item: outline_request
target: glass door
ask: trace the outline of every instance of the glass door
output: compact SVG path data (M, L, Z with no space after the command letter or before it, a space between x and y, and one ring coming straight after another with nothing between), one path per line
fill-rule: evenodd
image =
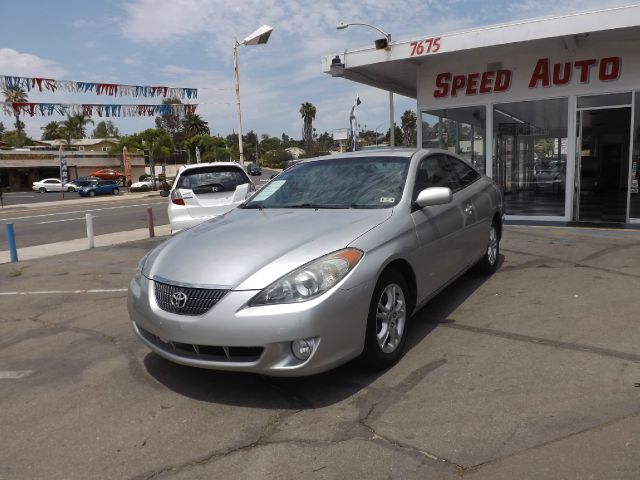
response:
M578 221L601 222L626 222L627 214L629 152L631 124L631 106L586 108L578 111L578 159L576 163L576 208L575 217Z

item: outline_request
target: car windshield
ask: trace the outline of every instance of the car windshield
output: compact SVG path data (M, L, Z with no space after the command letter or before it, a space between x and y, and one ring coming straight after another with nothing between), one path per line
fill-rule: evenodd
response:
M339 158L302 163L288 169L257 192L243 208L386 208L395 206L400 200L405 184L409 162L408 157L398 157L382 156L376 157Z
M249 183L249 181L243 172L238 168L231 166L211 166L200 168L188 169L181 174L175 187L194 190L197 194L199 189L207 192L211 192L210 186L220 186L225 190L234 190L239 185Z

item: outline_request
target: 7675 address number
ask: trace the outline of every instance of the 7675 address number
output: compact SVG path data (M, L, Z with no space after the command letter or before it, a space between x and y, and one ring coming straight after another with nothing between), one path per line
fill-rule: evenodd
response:
M423 40L417 41L413 41L410 43L411 51L410 56L417 56L425 54L436 53L440 50L440 37L436 37L434 38L430 38Z

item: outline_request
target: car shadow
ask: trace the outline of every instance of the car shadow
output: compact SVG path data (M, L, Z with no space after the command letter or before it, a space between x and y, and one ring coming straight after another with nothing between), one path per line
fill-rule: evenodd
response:
M408 351L421 342L426 335L427 335L441 323L452 323L456 321L450 318L450 314L454 311L462 304L482 285L491 277L485 275L479 274L472 270L464 274L446 288L432 299L411 317L411 326L407 340L406 351ZM501 253L498 258L498 271L504 263L504 257Z
M339 403L366 388L385 372L367 370L356 361L352 361L331 371L309 377L289 378L271 377L249 373L217 371L183 366L169 361L150 351L145 357L143 362L147 372L158 382L177 394L199 401L252 408L293 410L319 408ZM488 278L468 271L434 298L412 317L411 326L408 333L406 351L410 350L416 346L441 323L450 322L449 315L482 285ZM399 364L393 368L402 367L402 358ZM501 255L500 264L504 261Z

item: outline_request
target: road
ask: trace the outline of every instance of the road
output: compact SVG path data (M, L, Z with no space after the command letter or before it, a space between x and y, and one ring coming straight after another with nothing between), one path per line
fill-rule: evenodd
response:
M108 202L93 202L89 199L86 204L66 204L62 203L58 206L52 206L15 210L11 212L0 212L0 226L2 230L0 237L0 250L8 250L4 224L13 222L18 248L86 237L86 224L85 217L86 213L91 213L93 217L94 231L97 235L147 227L146 212L146 207L152 207L155 225L168 224L167 209L167 199L160 197L135 196L135 198L117 197Z
M407 354L386 372L372 372L352 363L321 375L295 379L277 378L185 367L161 359L134 337L126 306L127 286L139 259L163 239L146 240L0 266L0 479L61 480L114 479L310 479L566 480L599 479L636 480L640 471L640 389L633 386L640 381L640 331L637 327L640 264L629 259L640 258L640 232L524 227L507 227L503 238L501 268L490 278L466 274L438 295L408 322Z
M33 191L22 191L18 192L3 192L3 201L4 207L9 207L22 204L29 204L56 201L63 201L62 197L60 192L48 192L43 194ZM257 187L267 182L272 174L278 173L278 171L264 168L261 176L250 177ZM64 201L74 200L81 198L77 192L65 192L64 197Z
M91 213L94 218L94 234L98 235L147 227L146 210L149 206L153 209L154 225L168 225L167 206L167 199L151 194L147 196L137 196L133 198L125 196L111 197L106 201L101 197L99 202L88 198L80 203L60 202L54 206L33 207L4 211L0 210L0 251L8 249L4 224L13 223L16 236L16 241L19 248L86 237L85 213ZM269 181L270 175L277 172L265 169L262 176L251 177L257 188ZM42 194L34 193L35 198L43 197L44 201L50 202L60 199L59 193ZM15 195L15 199L32 195L26 191ZM70 194L70 198L78 198L77 194Z

